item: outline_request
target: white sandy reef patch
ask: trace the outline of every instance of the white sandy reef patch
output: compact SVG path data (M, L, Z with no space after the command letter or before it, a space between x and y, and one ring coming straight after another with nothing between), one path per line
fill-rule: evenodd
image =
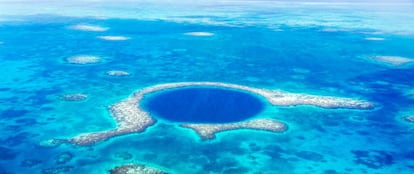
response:
M132 96L122 101L111 106L109 109L116 122L116 128L99 132L85 133L66 140L57 139L52 142L66 142L78 145L90 145L113 137L132 133L143 132L148 127L155 124L156 120L149 115L149 112L142 110L140 102L144 96L151 93L168 89L197 86L207 86L243 90L263 97L271 104L277 106L311 105L324 108L364 109L371 109L375 106L372 103L360 100L345 98L288 93L284 91L276 90L263 89L239 85L216 82L184 82L180 83L172 83L157 85L136 91ZM182 124L182 126L193 129L204 139L208 139L213 138L215 133L225 131L239 129L255 129L276 132L283 132L287 127L284 123L271 119L264 119L258 118L246 122L215 124Z
M183 34L190 36L207 37L214 36L214 33L208 32L188 32Z
M102 61L102 58L98 57L99 56L85 55L76 55L78 56L73 56L66 59L67 62L71 64L89 64L98 63Z
M385 38L377 37L366 37L365 40L376 41L381 41L385 40Z
M122 36L98 36L97 38L104 40L113 41L123 41L131 39L130 37Z
M130 74L130 73L125 71L119 70L109 70L111 71L107 71L106 74L110 76L129 76Z
M371 59L381 63L384 63L395 66L398 66L414 62L414 59L409 58L405 57L397 56L373 56L369 58Z
M79 25L74 25L70 27L71 29L84 31L101 32L107 31L110 28L95 25L83 24L77 24Z
M80 93L76 93L72 94L66 94L61 97L62 100L67 101L79 101L87 99L88 96L86 94Z

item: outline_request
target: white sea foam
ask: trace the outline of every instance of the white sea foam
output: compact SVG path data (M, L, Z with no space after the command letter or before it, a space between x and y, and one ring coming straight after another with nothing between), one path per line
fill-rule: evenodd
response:
M188 32L183 34L191 36L203 37L207 37L214 36L214 33L208 32Z
M97 38L104 40L115 41L120 41L129 40L130 38L131 37L119 36L98 36Z
M71 26L70 28L76 30L87 31L100 32L107 31L109 28L99 26L95 25L82 24L78 24L78 25Z

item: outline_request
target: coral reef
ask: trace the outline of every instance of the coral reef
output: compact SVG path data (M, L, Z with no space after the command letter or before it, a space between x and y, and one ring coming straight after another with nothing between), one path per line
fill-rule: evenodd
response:
M44 169L42 169L42 174L58 174L67 173L73 170L75 168L72 166L61 166L57 167L53 167Z
M115 157L118 158L125 160L129 160L133 158L133 155L131 153L127 152L119 152L115 154Z
M214 36L214 33L206 32L188 32L186 33L185 34L185 35L194 36L203 37L207 37Z
M375 37L366 37L365 40L376 41L381 41L385 40L385 38Z
M286 130L287 126L283 123L274 120L268 119L258 119L249 121L233 123L217 124L181 124L182 127L193 129L195 131L200 135L202 139L211 139L215 137L215 134L220 132L232 130L242 129L246 129L261 130L273 132L282 132Z
M118 166L110 170L110 174L167 174L167 172L163 171L160 169L143 165L139 164L125 164L127 165Z
M84 100L88 97L86 96L88 95L80 93L76 93L74 94L68 94L64 95L60 98L62 98L62 100L67 101L77 101Z
M125 71L119 70L109 70L111 71L107 71L106 74L110 76L129 76L130 74L130 73Z
M116 136L128 134L136 132L140 132L144 131L147 127L152 125L155 123L155 119L151 118L148 113L142 110L137 104L137 98L132 98L121 102L114 105L110 107L110 110L117 123L117 128L112 130L100 132L82 134L68 140L71 144L72 143L79 145L89 145Z
M408 122L413 123L414 123L414 116L406 116L404 119Z
M25 167L33 167L42 163L42 161L35 159L26 159L21 162L20 166Z
M378 169L387 166L392 165L394 162L393 155L389 152L377 150L370 151L356 150L352 150L354 151L350 151L353 153L355 157L354 162L360 164L361 164L369 168Z
M73 56L66 59L67 62L71 64L90 64L97 63L101 61L101 58L96 56L86 55L79 55L77 56Z
M72 26L69 28L76 30L86 31L99 32L107 31L109 28L93 25L83 24L80 24Z
M398 66L414 62L414 59L406 58L408 57L394 56L374 56L370 58L376 61L384 63L395 66Z
M262 96L272 105L281 106L310 105L325 108L363 109L371 109L375 106L372 103L364 101L345 98L299 94L288 93L288 92L263 89L256 88L245 86L215 82L183 82L181 83L174 83L157 85L139 90L127 99L113 105L109 109L116 122L117 127L115 129L98 132L94 132L81 134L73 138L66 140L57 139L50 142L57 143L67 142L79 145L90 145L117 136L144 131L148 127L155 124L156 120L150 116L148 112L144 111L140 106L140 102L145 95L153 92L176 88L196 86L209 86L242 90ZM225 130L244 129L256 129L277 132L286 130L286 125L275 120L263 119L255 120L233 124L226 124L222 125L218 124L205 125L189 124L183 124L183 126L191 128L198 132L203 138L209 138L214 137L214 134Z
M97 38L104 40L113 41L122 41L131 39L129 37L121 36L98 36Z
M64 153L59 154L56 158L55 160L56 164L64 164L70 161L70 159L71 161L73 157L72 153L68 152L64 152Z

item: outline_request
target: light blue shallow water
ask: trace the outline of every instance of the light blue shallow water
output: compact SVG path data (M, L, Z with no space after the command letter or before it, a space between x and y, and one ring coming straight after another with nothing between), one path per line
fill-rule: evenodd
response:
M405 116L414 115L414 62L398 65L372 58L376 56L399 56L414 61L414 32L409 29L413 24L411 15L402 12L410 11L411 2L407 2L402 11L372 10L368 12L342 4L318 7L326 10L315 12L315 6L281 4L277 7L269 6L260 10L244 5L216 5L220 9L193 12L174 10L150 14L155 9L165 9L164 5L135 11L143 17L131 15L131 8L141 6L113 7L103 6L102 14L94 8L84 11L89 17L74 15L65 11L39 15L25 13L18 15L4 10L0 24L0 126L0 173L106 173L115 166L130 163L139 163L159 167L174 173L325 173L411 173L414 169L414 124L404 120ZM377 108L373 110L323 109L311 106L295 106L285 107L267 106L257 117L274 118L288 124L289 130L283 133L241 130L219 133L214 141L202 141L193 131L182 128L171 122L159 121L142 133L117 137L94 145L83 147L64 144L56 147L42 146L41 142L49 139L70 137L86 132L105 130L115 126L107 107L120 101L139 89L158 84L187 81L211 81L237 84L266 89L279 89L291 92L354 98L373 102ZM66 58L77 55L90 55L103 58L101 62L93 64L77 65L66 62ZM73 26L83 24L104 27L108 30L99 32L74 30ZM83 93L89 97L82 101L63 101L61 95ZM108 70L121 70L129 72L130 76L115 77L106 75ZM120 41L101 40L98 36L124 36L131 39ZM189 32L208 32L215 35L203 37L185 35ZM105 17L98 18L90 14L100 14ZM386 30L382 23L391 24ZM21 4L14 7L29 8ZM232 9L225 14L225 9Z

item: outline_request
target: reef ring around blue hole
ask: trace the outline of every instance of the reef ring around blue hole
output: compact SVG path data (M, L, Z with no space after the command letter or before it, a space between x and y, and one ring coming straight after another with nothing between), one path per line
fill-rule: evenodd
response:
M209 86L196 86L192 87L183 87L172 89L162 90L148 96L142 101L144 110L148 111L152 116L174 122L197 123L226 123L243 121L253 117L264 109L264 102L257 96L253 94L239 90Z

